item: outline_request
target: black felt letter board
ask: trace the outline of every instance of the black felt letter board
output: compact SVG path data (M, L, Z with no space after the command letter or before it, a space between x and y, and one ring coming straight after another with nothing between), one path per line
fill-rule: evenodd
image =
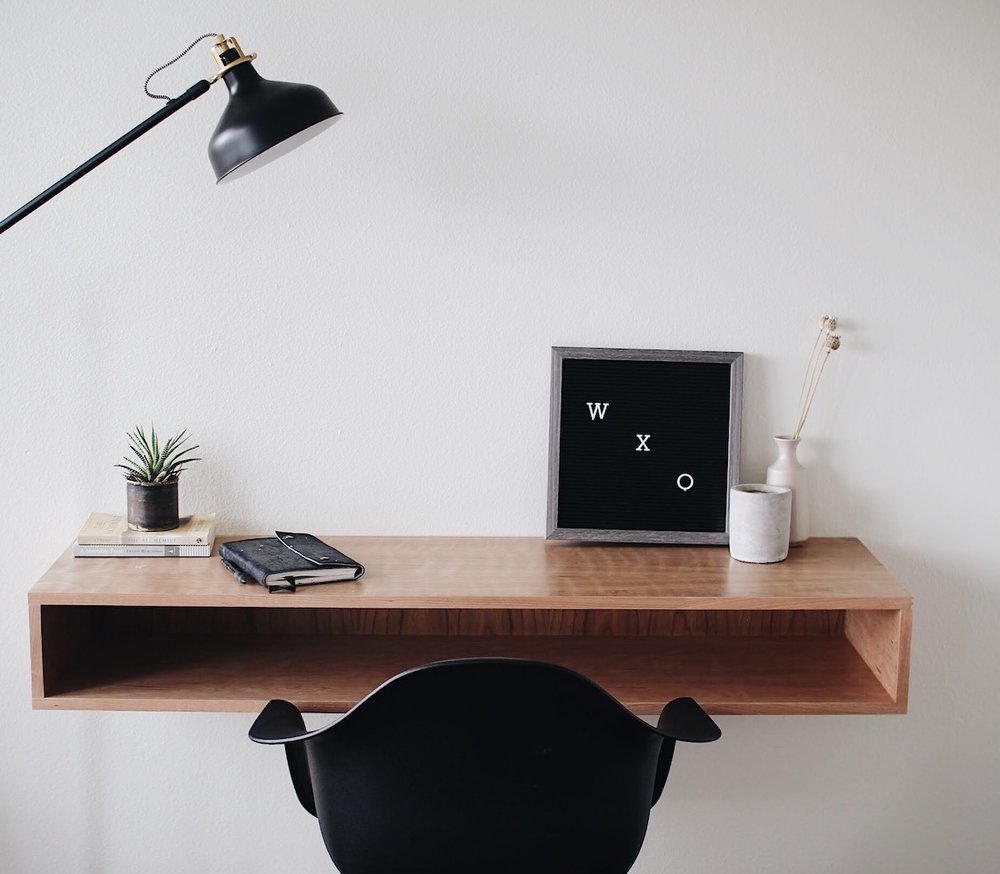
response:
M553 350L548 531L549 538L674 543L727 543L728 488L739 482L742 353L604 349L558 348Z

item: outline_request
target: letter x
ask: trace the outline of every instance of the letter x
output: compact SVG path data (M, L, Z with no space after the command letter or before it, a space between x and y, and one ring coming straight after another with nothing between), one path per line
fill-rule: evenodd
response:
M644 451L648 452L651 451L647 445L647 441L651 435L647 434L636 434L640 441L639 445L636 449L636 451Z

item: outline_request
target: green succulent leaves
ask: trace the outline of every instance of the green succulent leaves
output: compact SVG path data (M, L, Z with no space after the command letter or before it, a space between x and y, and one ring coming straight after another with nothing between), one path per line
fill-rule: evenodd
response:
M127 480L148 485L169 482L177 479L186 465L202 459L189 457L191 453L200 447L196 446L184 448L184 444L188 441L186 429L170 438L161 446L154 426L151 424L148 437L141 426L136 426L135 430L127 434L130 450L134 458L127 455L120 464L114 465L125 471L124 475Z

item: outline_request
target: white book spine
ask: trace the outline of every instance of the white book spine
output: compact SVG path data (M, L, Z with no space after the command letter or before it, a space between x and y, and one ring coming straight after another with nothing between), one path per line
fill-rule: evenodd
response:
M94 544L75 544L74 549L74 557L207 557L211 555L212 546L208 544L195 545L181 544L142 544L134 545Z
M214 528L205 535L173 535L168 531L161 534L155 534L150 532L118 535L79 535L78 539L79 545L109 546L174 545L184 545L199 546L214 541Z

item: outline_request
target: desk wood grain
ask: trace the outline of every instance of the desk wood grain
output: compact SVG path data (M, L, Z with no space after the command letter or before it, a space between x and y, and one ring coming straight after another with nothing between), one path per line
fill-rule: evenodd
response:
M255 710L272 697L285 697L307 710L342 711L395 672L435 659L487 654L537 658L564 664L591 676L638 713L654 713L670 697L691 693L714 713L900 713L907 707L912 598L859 541L845 538L814 538L776 566L735 563L723 547L566 544L534 538L338 537L324 538L369 568L361 581L306 587L289 596L238 583L215 558L74 558L68 549L29 591L34 706L47 708Z

